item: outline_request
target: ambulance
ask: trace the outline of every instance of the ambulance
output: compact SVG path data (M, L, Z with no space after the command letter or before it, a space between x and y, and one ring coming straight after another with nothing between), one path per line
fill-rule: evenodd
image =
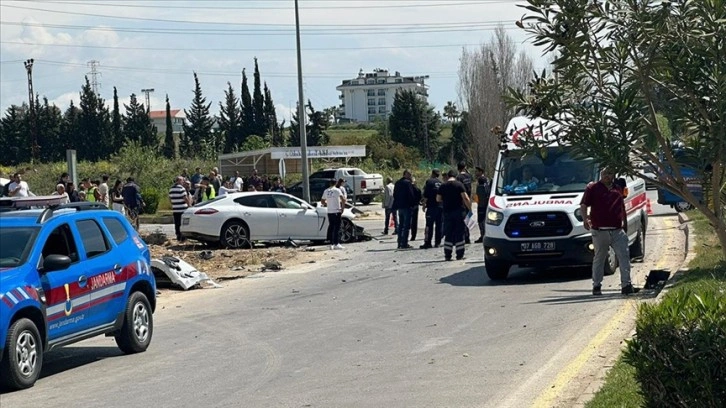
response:
M578 156L571 146L561 145L557 140L558 124L538 118L516 117L509 122L506 131L507 137L497 160L486 216L486 235L484 239L485 265L487 274L492 281L506 279L512 266L544 268L552 267L592 265L594 250L590 232L584 228L580 205L586 186L597 180L600 168L594 158ZM628 221L628 233L631 258L641 262L645 252L645 239L648 220L646 206L647 200L645 182L639 178L626 177L625 203ZM540 139L539 148L524 150L521 145L521 138L528 133L536 139ZM605 275L612 275L619 266L612 248L605 269Z

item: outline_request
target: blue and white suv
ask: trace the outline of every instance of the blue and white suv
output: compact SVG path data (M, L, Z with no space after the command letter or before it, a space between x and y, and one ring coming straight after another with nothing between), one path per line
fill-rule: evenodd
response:
M41 372L44 353L57 347L99 335L114 336L119 349L127 353L143 352L149 347L153 332L153 313L156 303L156 283L150 268L150 251L128 222L120 213L109 210L98 203L76 203L52 205L45 209L18 209L27 205L57 204L57 196L26 199L4 199L0 206L0 382L11 390L32 387Z

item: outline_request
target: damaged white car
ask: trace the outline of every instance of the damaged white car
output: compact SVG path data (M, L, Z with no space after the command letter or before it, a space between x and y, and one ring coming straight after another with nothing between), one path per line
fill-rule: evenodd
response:
M328 225L327 208L317 207L289 194L273 192L239 192L225 195L196 205L186 210L182 215L181 233L183 237L205 242L216 242L227 248L251 248L254 242L300 240L322 243L326 240ZM363 235L363 229L352 222L355 216L349 209L345 209L342 216L341 233L341 242L353 242Z

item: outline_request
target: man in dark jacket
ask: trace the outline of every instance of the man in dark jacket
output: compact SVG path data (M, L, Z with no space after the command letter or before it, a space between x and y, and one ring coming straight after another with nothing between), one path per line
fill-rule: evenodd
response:
M439 169L433 169L430 178L426 181L423 192L424 206L426 221L424 243L420 248L425 249L432 248L432 239L434 242L434 246L439 248L442 237L442 205L436 201L436 197L439 188L442 183Z
M474 200L477 204L477 219L480 232L480 236L474 243L482 243L485 235L486 215L488 207L488 203L491 187L489 179L484 176L484 168L477 166L475 174L477 181L476 191Z
M414 200L415 202L412 208L411 219L411 236L410 241L416 240L417 233L418 227L418 221L422 196L422 190L416 185L416 181L413 176L411 180L414 191Z
M411 180L412 176L410 170L404 170L403 177L394 184L394 208L397 212L398 216L398 249L412 249L408 242L409 232L410 234L412 208L415 204L415 194Z
M452 252L455 250L457 260L463 259L465 251L464 236L464 230L467 229L464 222L466 215L471 209L471 204L464 185L456 179L457 176L456 171L452 170L448 173L448 180L440 186L437 196L437 201L442 203L443 211L443 218L445 230L444 235L444 250L445 260L451 261L452 257Z
M465 189L465 191L470 201L472 197L472 176L468 171L466 167L466 162L462 161L458 163L457 169L459 173L456 177L456 180L462 183ZM470 232L468 228L465 228L464 232L465 242L466 244L470 244Z

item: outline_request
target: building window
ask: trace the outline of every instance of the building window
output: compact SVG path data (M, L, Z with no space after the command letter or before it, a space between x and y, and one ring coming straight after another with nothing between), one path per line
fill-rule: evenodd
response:
M386 94L386 93L385 89L380 89L377 91L377 95L380 96L385 96Z
M374 98L369 98L368 101L368 105L371 106L371 105L375 106L376 105L375 101L376 102Z
M397 78L395 81L395 83L401 83L404 81L400 78Z
M367 79L366 83L369 84L375 84L375 79Z
M386 98L378 98L378 105L385 105L386 103Z
M368 110L368 114L375 114L376 112L376 108L374 107L369 107Z
M378 84L384 84L386 83L386 79L380 78L377 81Z
M367 90L367 96L375 96L375 90Z
M380 113L385 114L386 112L386 107L384 106L379 106L378 109L378 113ZM371 113L370 111L369 109L369 113Z

